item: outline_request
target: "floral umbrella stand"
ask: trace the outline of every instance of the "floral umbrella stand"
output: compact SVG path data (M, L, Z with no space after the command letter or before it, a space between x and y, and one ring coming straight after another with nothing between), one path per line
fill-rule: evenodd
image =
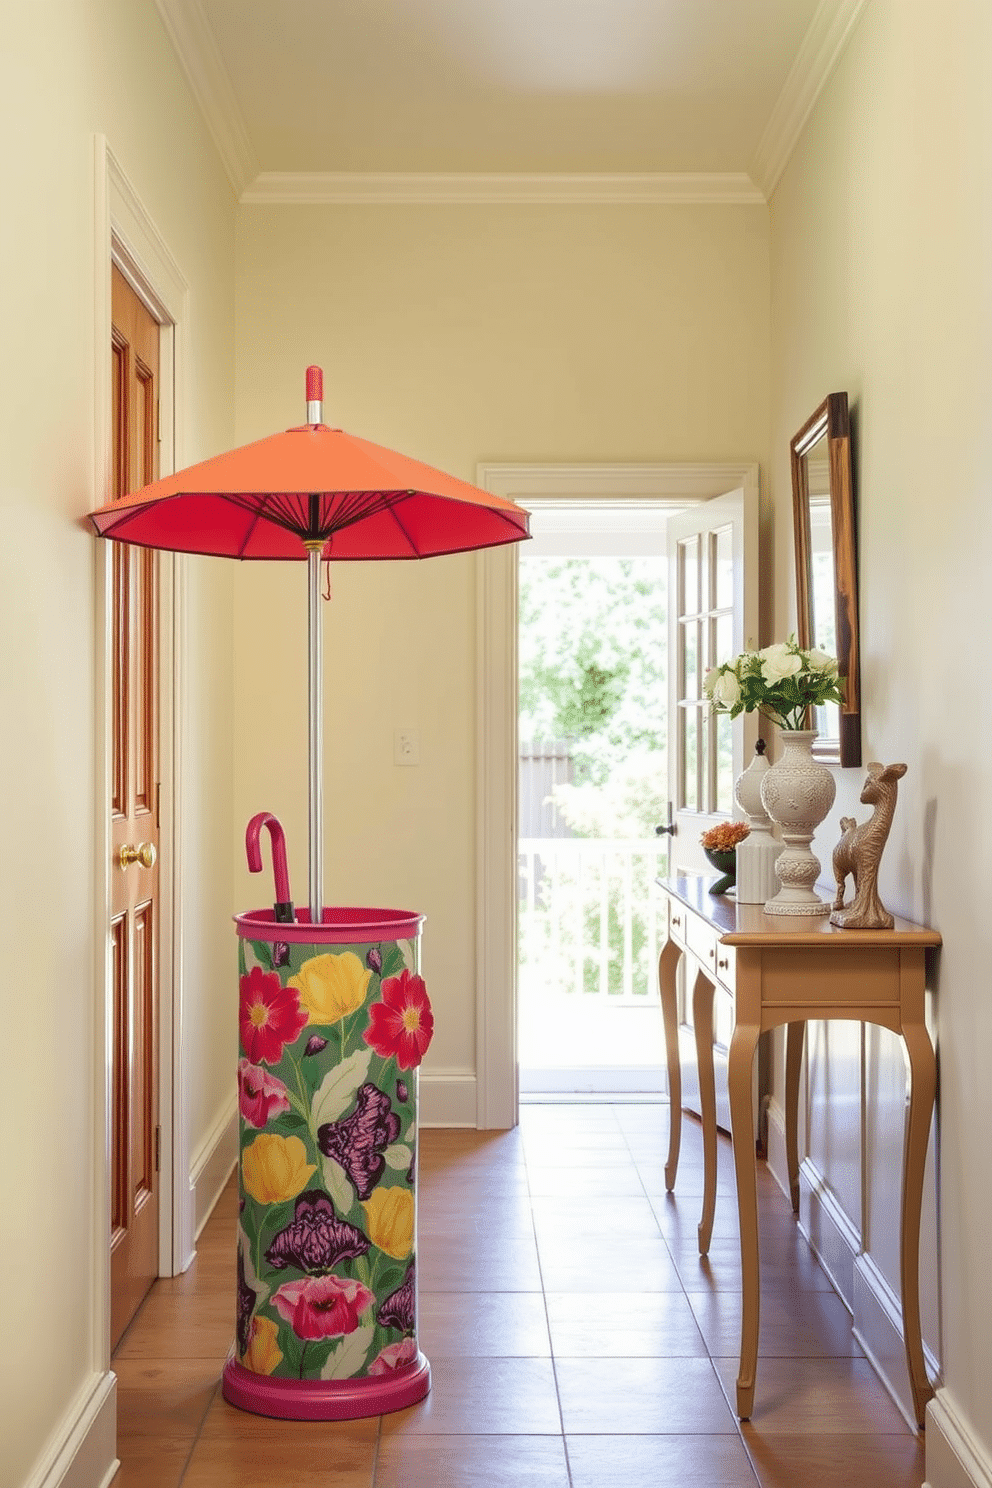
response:
M322 925L280 921L270 909L239 914L240 1026L240 1209L238 1230L236 1343L223 1374L223 1396L234 1405L257 1414L294 1419L350 1419L399 1410L424 1398L430 1387L430 1366L418 1347L416 1327L416 1168L418 1067L432 1037L433 1017L418 962L422 915L392 910L325 909Z

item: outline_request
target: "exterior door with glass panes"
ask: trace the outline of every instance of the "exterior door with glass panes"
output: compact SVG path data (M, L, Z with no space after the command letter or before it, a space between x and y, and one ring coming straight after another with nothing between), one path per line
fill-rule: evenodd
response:
M758 715L744 715L733 721L708 707L701 684L708 669L758 644L758 524L757 491L741 489L695 506L669 522L669 779L672 873L716 876L702 849L699 838L708 828L741 814L734 800L734 783L750 758L758 732ZM683 957L679 994L683 1108L700 1113L691 1002L697 967ZM716 1074L718 1124L729 1132L730 1122L726 1082L727 1049L733 1025L729 995L717 987L714 1008L714 1058ZM758 1051L759 1081L763 1080L763 1048Z

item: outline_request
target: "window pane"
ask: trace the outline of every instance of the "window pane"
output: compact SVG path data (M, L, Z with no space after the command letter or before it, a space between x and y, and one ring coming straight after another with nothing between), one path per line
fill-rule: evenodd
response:
M680 542L680 561L682 608L682 614L697 614L700 609L699 576L700 565L699 560L699 541L696 536Z
M686 699L693 700L699 698L699 662L698 649L699 627L698 622L692 621L683 624L684 668L684 695Z
M733 605L733 552L732 529L728 526L713 534L715 581L715 604L718 609L731 609Z
M733 811L734 801L733 789L734 785L732 743L732 722L728 714L718 714L716 720L717 784L715 808L718 813L730 815Z
M733 659L733 618L729 613L716 617L716 653L713 664L722 664Z
M698 710L694 708L684 708L680 710L682 725L683 795L683 806L688 809L698 809L697 771L698 765Z

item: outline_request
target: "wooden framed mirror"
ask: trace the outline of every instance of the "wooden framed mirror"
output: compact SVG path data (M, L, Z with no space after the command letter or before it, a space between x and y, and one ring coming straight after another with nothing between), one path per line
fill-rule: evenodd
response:
M814 755L826 762L854 768L861 765L859 634L854 499L849 416L847 393L830 393L792 440L791 450L797 589L797 639L802 648L818 647L837 657L840 674L844 680L844 703L816 709L813 724L820 734L814 745Z

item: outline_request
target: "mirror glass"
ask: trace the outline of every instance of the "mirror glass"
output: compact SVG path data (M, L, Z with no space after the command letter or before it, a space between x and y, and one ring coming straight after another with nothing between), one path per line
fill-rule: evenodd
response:
M802 648L815 646L837 657L846 697L842 706L830 704L817 709L811 722L819 734L813 752L821 759L846 766L861 764L857 589L852 469L847 394L831 394L801 429L791 444L797 579L797 637Z

